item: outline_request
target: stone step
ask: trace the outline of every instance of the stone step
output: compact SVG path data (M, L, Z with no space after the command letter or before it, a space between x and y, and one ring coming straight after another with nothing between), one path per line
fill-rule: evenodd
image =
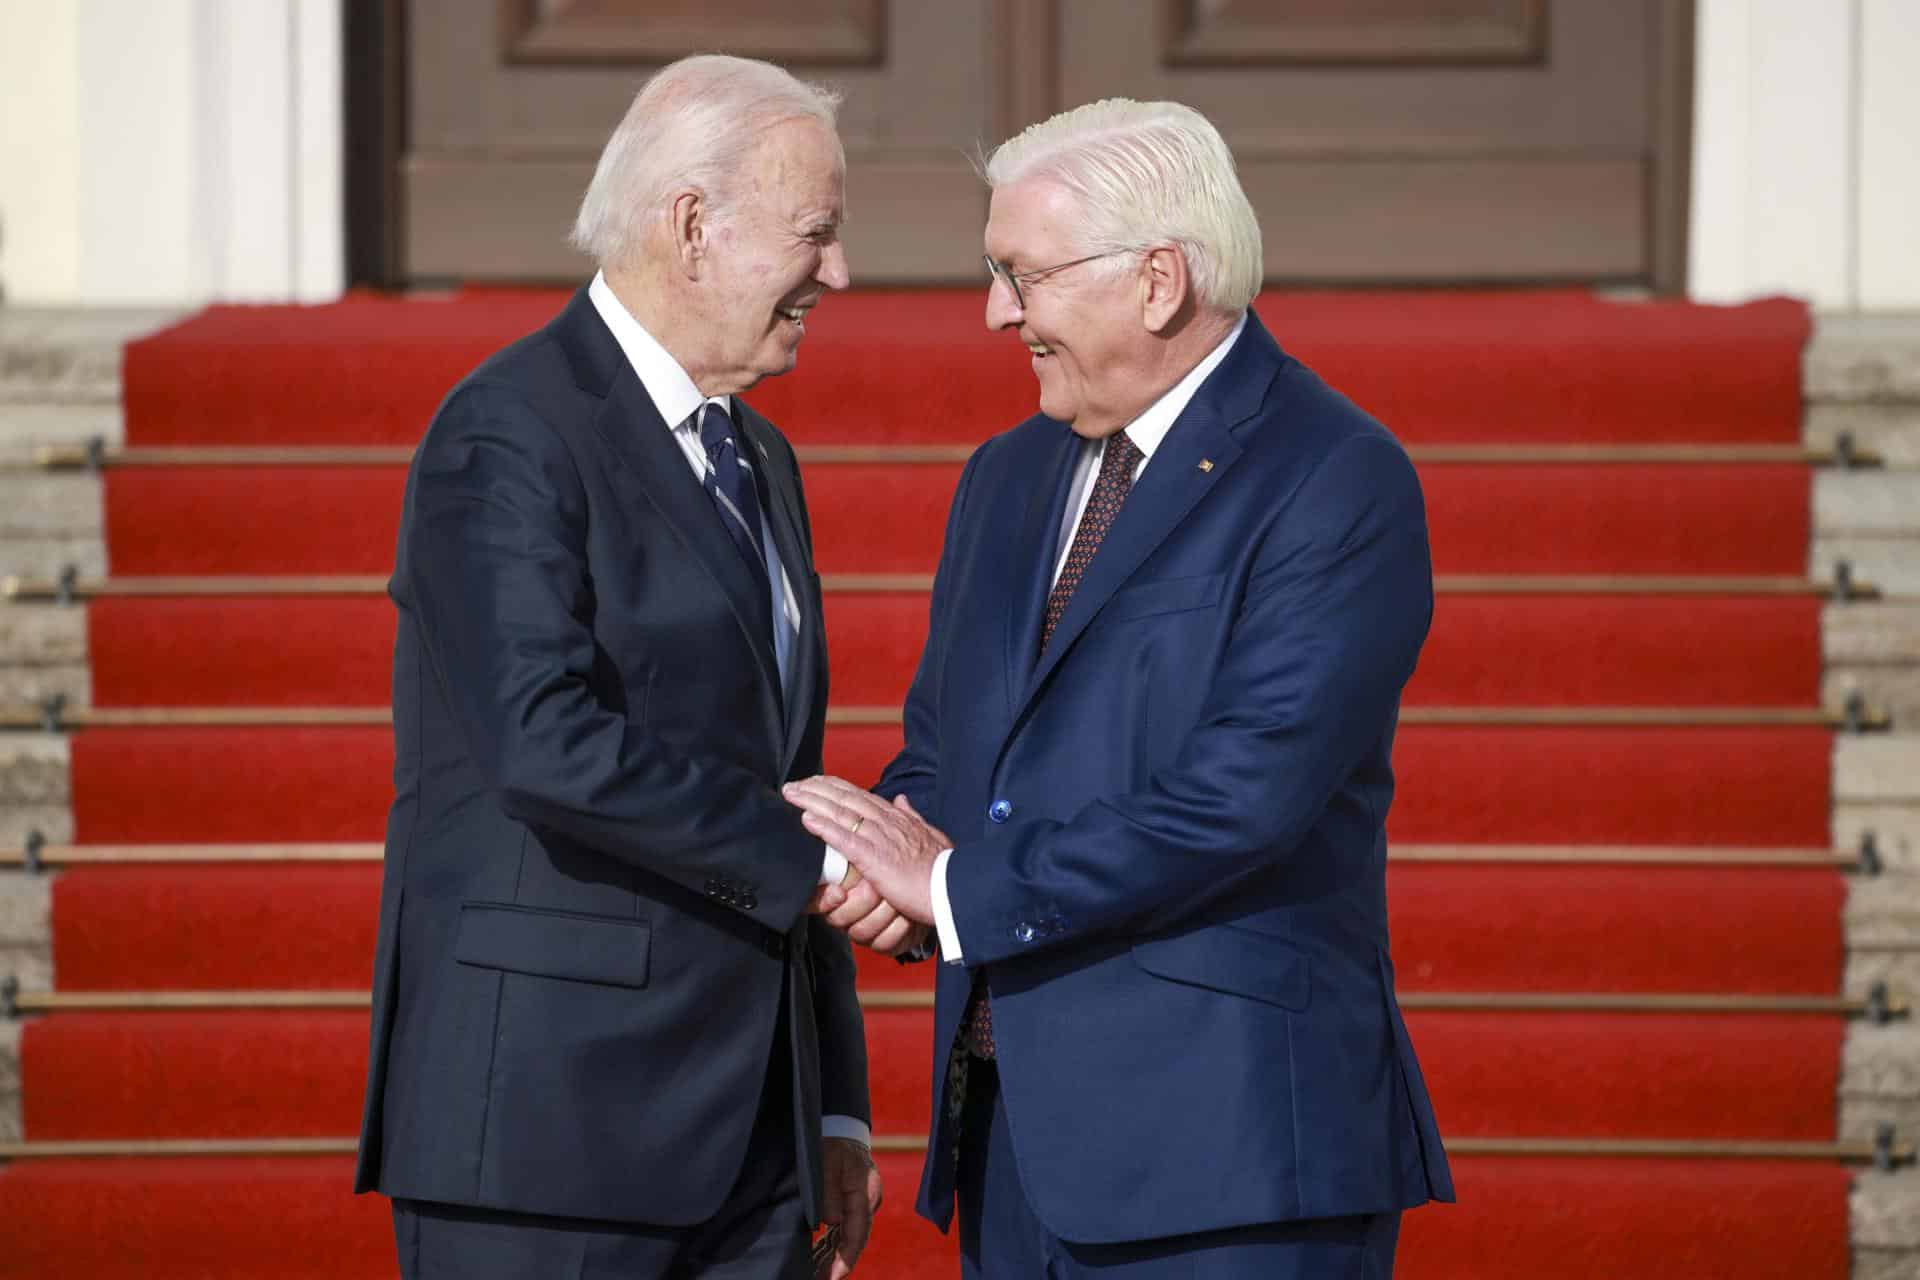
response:
M39 830L51 841L71 841L73 827L70 805L68 740L62 735L13 733L0 736L0 847L20 847L30 831Z
M0 1142L16 1142L22 1139L21 1106L21 1087L19 1054L21 1033L21 1024L15 1021L0 1020Z
M1891 1123L1902 1136L1920 1134L1920 1026L1910 1020L1878 1025L1860 1022L1850 1025L1844 1047L1840 1096L1839 1137L1871 1140L1880 1126Z
M1910 1167L1889 1172L1867 1171L1856 1179L1850 1202L1850 1223L1854 1254L1852 1280L1913 1280L1920 1275L1920 1168Z
M0 981L11 975L17 979L22 989L56 990L51 957L51 875L16 869L0 870Z
M1814 527L1819 537L1827 539L1920 537L1920 469L1887 469L1867 470L1818 470L1814 472Z
M0 307L0 405L15 403L82 405L118 405L121 394L121 354L125 343L174 321L181 314L177 309L92 307L82 308L34 308Z
M1859 403L1920 402L1920 313L1823 313L1817 319L1815 333L1803 357L1803 396L1810 402L1833 401Z
M1830 452L1838 449L1841 436L1850 436L1855 449L1877 455L1887 467L1907 468L1920 467L1920 402L1862 403L1828 402L1808 404L1802 435L1803 443L1812 448Z

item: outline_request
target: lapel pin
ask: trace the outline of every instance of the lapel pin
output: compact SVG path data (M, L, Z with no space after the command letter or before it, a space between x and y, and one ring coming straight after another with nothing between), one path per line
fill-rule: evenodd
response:
M1198 464L1198 469L1204 473L1210 472L1214 465L1211 459L1203 458Z

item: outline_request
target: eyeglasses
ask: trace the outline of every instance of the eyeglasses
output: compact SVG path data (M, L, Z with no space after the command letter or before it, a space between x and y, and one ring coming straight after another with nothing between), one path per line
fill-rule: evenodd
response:
M1026 309L1020 282L1024 280L1030 283L1053 273L1125 251L1119 250L1096 254L1047 267L1015 274L1008 264L995 260L989 255L982 255L991 280L1005 283L1014 297L1018 308L1022 311Z

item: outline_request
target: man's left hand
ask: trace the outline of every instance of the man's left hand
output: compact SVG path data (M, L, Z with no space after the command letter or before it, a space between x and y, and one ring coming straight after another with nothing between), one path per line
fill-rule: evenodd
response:
M886 902L907 919L922 924L933 924L931 873L935 860L952 842L921 818L902 797L892 805L837 777L818 776L785 786L785 798L803 810L803 821L809 831L843 853Z
M825 1199L822 1216L826 1223L840 1226L839 1243L833 1255L823 1263L816 1275L824 1280L842 1280L850 1276L869 1238L874 1217L882 1201L882 1178L866 1145L847 1138L827 1138L823 1140L822 1168Z

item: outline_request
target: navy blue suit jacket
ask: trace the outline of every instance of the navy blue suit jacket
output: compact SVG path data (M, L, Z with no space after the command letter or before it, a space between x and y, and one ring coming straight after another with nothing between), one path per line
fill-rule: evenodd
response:
M372 1009L372 1048L356 1185L391 1195L561 1216L684 1226L711 1217L742 1169L757 1102L775 1051L790 1056L802 1190L817 1213L820 1115L869 1116L864 1042L847 940L803 911L821 870L822 849L777 791L783 780L819 771L827 685L819 587L795 457L780 433L736 400L736 417L765 480L767 525L799 599L802 624L784 697L767 623L768 603L616 342L582 290L549 326L493 356L449 394L418 449L408 480L391 595L399 611L394 664L395 800L389 818ZM789 1044L774 1044L784 1001Z
M992 996L1000 1081L1021 1178L1038 1217L1063 1240L1123 1242L1257 1223L1395 1210L1453 1194L1424 1082L1397 1005L1388 948L1384 825L1394 788L1389 760L1399 702L1432 618L1432 582L1422 495L1408 456L1386 430L1283 352L1251 313L1245 331L1172 427L1120 511L1043 653L1038 638L1079 438L1039 416L979 448L958 484L932 598L930 635L905 708L905 748L882 778L957 841L946 882L966 965L939 964L931 1136L919 1211L945 1226L953 1203L944 1063L975 971L984 970Z

